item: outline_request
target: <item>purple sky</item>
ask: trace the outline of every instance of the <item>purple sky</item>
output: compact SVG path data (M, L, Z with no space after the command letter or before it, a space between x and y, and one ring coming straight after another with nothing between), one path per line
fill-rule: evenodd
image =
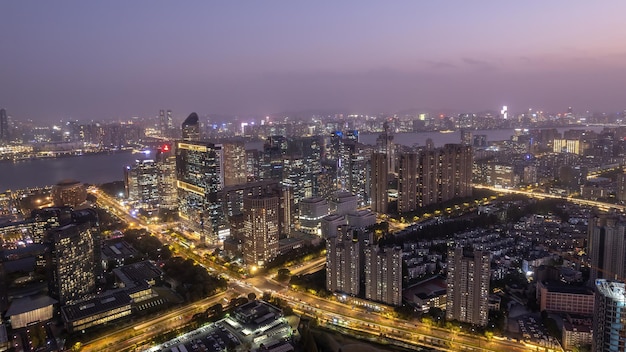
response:
M271 1L27 1L9 0L0 2L0 105L17 119L56 120L64 118L103 119L155 115L159 109L172 109L179 118L194 110L202 115L216 113L258 116L281 111L342 108L361 113L390 112L411 108L496 109L506 103L513 112L535 107L559 112L572 105L577 111L590 110L619 111L626 108L626 0L591 1L565 0L538 1Z

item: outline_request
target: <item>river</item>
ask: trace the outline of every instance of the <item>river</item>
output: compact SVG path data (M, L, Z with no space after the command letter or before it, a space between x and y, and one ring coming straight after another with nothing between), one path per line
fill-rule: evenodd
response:
M112 154L92 154L80 156L56 158L37 159L22 161L16 163L6 162L0 163L0 191L23 189L30 187L41 187L53 185L64 179L73 179L84 183L97 184L123 180L123 167L132 164L138 155L127 152L121 152ZM448 143L460 143L460 130L448 133L433 132L398 133L394 135L394 142L400 144L408 146L418 145L423 146L428 138L432 139L436 147ZM505 129L503 130L472 130L474 135L486 134L488 141L508 140L513 133L514 129ZM378 133L360 134L360 142L366 144L375 144ZM561 134L564 130L585 128L599 132L603 127L570 127L557 129ZM247 148L262 148L262 142L248 143Z

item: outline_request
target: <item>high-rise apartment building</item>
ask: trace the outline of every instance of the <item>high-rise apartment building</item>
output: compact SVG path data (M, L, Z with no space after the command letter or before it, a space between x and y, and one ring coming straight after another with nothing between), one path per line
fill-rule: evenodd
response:
M593 320L593 330L592 351L615 352L626 350L626 284L623 282L600 279L595 281L595 290L596 290Z
M279 221L280 215L280 197L273 195L267 195L263 196L252 196L244 197L244 204L243 208L244 220L244 230L245 236L243 244L244 250L244 263L249 266L263 266L272 261L278 255L280 223Z
M10 133L8 121L8 117L7 113L5 109L0 109L0 143L4 142L8 142L10 138Z
M370 185L371 211L379 213L386 213L388 209L387 179L388 175L388 160L387 153L373 152L371 156L371 181Z
M626 276L626 222L621 218L614 216L592 216L588 223L588 251L591 265L590 274L590 283L594 284L596 279L614 279L623 280Z
M186 225L198 233L201 241L216 241L219 230L225 221L220 203L218 199L218 193L224 186L222 147L209 142L191 141L179 141L176 145L176 166L179 216Z
M466 146L458 144L446 144L443 148L439 148L423 150L419 155L418 166L418 206L425 206L431 204L443 202L454 198L470 196L472 191L471 185L472 171L472 151L471 146Z
M399 213L404 213L414 211L417 209L417 202L418 162L418 154L414 152L408 152L399 154L398 171L398 199L397 204Z
M199 118L197 113L193 112L185 119L182 125L182 139L188 141L198 141L201 139Z
M490 253L486 251L481 251L477 250L471 251L462 247L458 247L448 251L447 301L446 299L446 319L451 320L456 320L480 326L485 326L488 322L489 300L490 265Z
M401 305L402 301L402 249L398 247L381 248L377 245L370 245L365 247L364 252L364 267L365 295L366 299L382 302L391 305Z
M95 292L100 264L100 238L97 214L93 209L87 209L73 212L71 222L50 230L46 233L44 242L50 249L50 292L62 304L81 299Z
M362 268L361 267L360 245L358 238L354 238L352 231L349 230L347 226L342 226L338 234L327 239L326 246L327 251L326 256L326 288L331 291L336 291L355 296L359 294L360 281Z

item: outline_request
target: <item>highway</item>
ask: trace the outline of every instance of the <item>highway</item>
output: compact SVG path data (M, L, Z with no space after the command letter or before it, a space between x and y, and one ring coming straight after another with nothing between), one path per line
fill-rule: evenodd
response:
M393 310L389 307L383 307L382 313L374 313L358 307L288 289L286 285L262 276L239 279L227 274L223 274L229 281L229 289L225 292L174 310L160 317L123 328L94 340L84 346L84 351L123 351L145 345L157 336L184 326L195 313L202 312L215 303L219 303L230 294L234 296L255 292L257 296L268 291L284 300L298 313L316 318L323 325L333 328L354 331L395 342L416 346L426 346L448 351L501 351L520 352L538 349L548 351L543 347L509 341L497 338L490 339L480 336L462 333L414 322L393 318L388 312ZM176 245L171 238L165 238L156 230L158 226L130 216L118 202L99 191L93 189L89 190L98 197L98 203L114 209L116 214L123 220L145 228L171 245ZM201 265L223 273L225 269L198 255L190 249L177 246L179 254L189 257ZM292 275L310 273L321 269L325 264L325 258L321 258L290 268ZM492 189L499 192L504 190Z
M573 203L581 205L597 207L598 208L605 211L614 210L624 211L626 209L626 205L615 204L596 201L576 198L540 192L514 189L508 189L474 184L473 187L481 189L485 189L501 193L518 194L527 196L531 198L542 199L550 198L553 199L561 199Z

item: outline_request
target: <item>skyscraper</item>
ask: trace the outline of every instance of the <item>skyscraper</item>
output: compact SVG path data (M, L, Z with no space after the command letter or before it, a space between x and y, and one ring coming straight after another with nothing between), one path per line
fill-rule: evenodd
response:
M250 266L254 265L263 266L272 261L278 254L278 246L280 223L279 224L280 212L280 200L279 196L267 195L265 196L252 196L244 197L244 204L243 208L244 220L244 229L245 237L243 245L244 249L244 260L245 264Z
M388 205L387 183L388 171L388 161L387 154L378 152L373 152L371 156L371 181L370 185L371 207L371 211L379 213L386 213Z
M398 212L401 213L411 212L417 209L417 204L418 158L417 153L411 152L399 154L398 183Z
M125 168L125 183L127 196L130 201L135 202L138 208L151 209L156 209L160 202L160 198L159 171L158 166L154 159L150 158L143 158L141 159L136 159L134 164Z
M588 223L588 251L590 258L591 269L590 272L590 283L594 284L597 279L613 279L624 280L626 273L626 222L615 216L592 216Z
M176 173L176 157L170 144L164 144L156 151L156 159L158 171L159 197L159 204L161 208L173 210L177 207Z
M595 281L596 296L595 294L595 313L593 317L593 332L592 351L615 352L626 350L626 284L622 282L599 279Z
M229 186L246 183L247 182L246 165L246 154L245 143L242 141L227 141L222 143L222 147L224 159L224 182L225 186Z
M193 112L186 118L182 125L182 139L188 141L200 141L200 127L199 118L197 113Z
M367 299L377 301L396 306L401 305L402 301L402 249L398 247L381 248L375 244L364 247L364 262L365 296Z
M326 288L331 291L337 291L356 296L359 292L361 273L361 267L360 244L357 238L354 238L353 233L348 227L344 225L336 236L328 237L326 245L327 250L326 257Z
M173 136L174 128L172 114L172 110L160 110L158 119L159 129L161 136L165 138L171 138L175 136Z
M216 241L220 226L225 222L220 203L218 199L218 193L224 186L222 147L209 142L191 141L178 141L176 149L176 171L177 176L176 185L178 192L179 215L183 222L199 234L201 241Z
M475 250L473 251L460 247L448 251L447 301L446 299L446 319L451 320L457 320L464 322L481 326L485 326L488 321L489 299L490 261L490 252Z
M50 247L50 280L51 292L62 304L81 299L95 292L97 279L99 274L100 250L98 218L96 212L90 208L72 213L72 218L71 222L48 231L44 243Z
M8 122L8 117L7 113L5 109L0 109L0 143L4 142L8 142L10 138L10 134Z

